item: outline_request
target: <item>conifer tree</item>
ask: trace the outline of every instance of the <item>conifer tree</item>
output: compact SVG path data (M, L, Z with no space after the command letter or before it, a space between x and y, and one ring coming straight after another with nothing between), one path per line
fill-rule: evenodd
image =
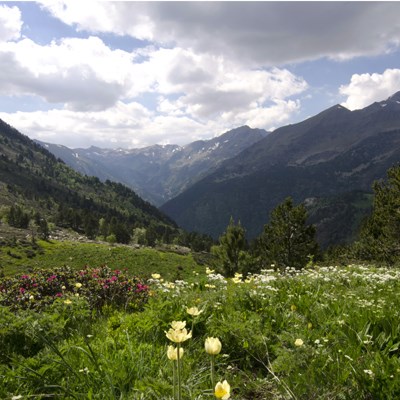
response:
M314 225L306 225L307 213L303 204L294 207L292 198L288 197L272 211L271 215L270 222L264 226L263 234L257 239L256 250L264 267L273 264L278 267L293 267L297 269L303 268L309 261L311 257L315 257L318 251L318 245L315 240L315 236L316 230Z
M224 234L220 236L219 241L220 244L211 248L211 252L217 259L219 263L221 263L226 277L232 277L235 273L239 271L241 265L241 261L245 259L247 244L244 228L241 225L240 220L236 226L233 219L231 216L230 222Z
M360 240L355 246L357 256L362 259L379 261L392 264L400 259L400 166L396 166L388 170L387 175L387 181L375 182L373 186L374 194L373 209L372 214L361 229Z

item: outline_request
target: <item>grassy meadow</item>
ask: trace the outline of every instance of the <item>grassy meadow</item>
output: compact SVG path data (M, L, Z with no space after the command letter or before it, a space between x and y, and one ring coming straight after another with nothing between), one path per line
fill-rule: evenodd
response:
M180 260L187 272L184 279L175 280L164 275L162 263L149 265L146 270L129 269L123 273L109 269L105 275L98 269L59 271L3 278L0 301L4 304L12 297L14 307L0 306L0 380L0 399L191 399L343 399L395 399L400 397L399 362L400 330L400 272L396 269L376 268L372 266L352 265L345 267L311 267L301 271L287 269L283 271L264 270L259 274L229 279L205 267L194 268L189 258ZM179 389L176 383L177 361L172 360L167 348L172 345L182 347L183 353L180 359ZM218 338L223 348L214 357L205 351L205 342L208 337ZM167 336L173 321L183 321L187 324L174 327L185 336L181 343L172 342ZM229 390L214 392L215 383L227 380ZM145 278L134 281L128 276L131 271L145 274ZM115 297L127 286L126 298ZM215 360L213 380L210 371L211 359ZM129 266L121 254L120 266ZM105 302L95 302L104 296Z
M34 244L30 241L18 239L14 242L9 240L0 247L0 265L5 275L23 273L30 269L37 268L53 268L67 265L75 269L82 269L85 265L94 266L106 265L114 269L128 269L131 274L149 278L152 270L158 270L169 279L175 279L188 278L193 270L200 271L201 269L190 253L186 254L179 253L179 249L175 252L173 247L164 251L146 247L136 248L132 246L91 242L80 242L75 240L63 241L52 240L48 241L38 240Z

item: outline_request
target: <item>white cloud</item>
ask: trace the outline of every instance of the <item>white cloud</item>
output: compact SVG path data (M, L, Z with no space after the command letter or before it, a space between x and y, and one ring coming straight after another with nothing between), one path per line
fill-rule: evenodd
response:
M228 58L244 64L270 66L328 57L341 60L363 55L375 55L384 53L399 46L400 26L398 22L400 7L399 2L83 2L44 1L42 6L53 15L66 23L91 32L111 32L121 35L125 34L159 43L168 43L185 48L191 48L197 53L223 54Z
M138 103L134 102L126 104L118 101L113 107L101 112L90 111L86 112L79 112L55 109L47 111L0 113L0 118L32 138L73 147L88 147L93 144L100 147L123 147L127 148L142 147L158 143L166 143L166 132L170 133L171 143L186 144L204 133L204 126L186 117L158 116Z
M11 40L15 40L20 37L22 24L20 11L17 7L13 6L14 7L9 7L4 5L0 5L0 43L5 42Z
M363 74L356 74L352 75L350 83L347 85L342 85L339 90L341 94L347 96L346 101L342 103L343 106L351 110L363 108L376 101L380 101L384 100L396 92L400 90L400 69L386 69L383 74L379 74L375 73L371 74L367 73Z
M73 38L63 39L59 43L53 42L46 46L41 46L28 39L0 44L0 93L4 95L24 95L28 94L40 96L50 103L63 103L68 108L76 110L98 110L105 109L115 104L117 100L129 93L140 92L142 83L135 84L134 67L132 63L133 55L120 50L110 50L99 38L91 37L87 39L77 39Z

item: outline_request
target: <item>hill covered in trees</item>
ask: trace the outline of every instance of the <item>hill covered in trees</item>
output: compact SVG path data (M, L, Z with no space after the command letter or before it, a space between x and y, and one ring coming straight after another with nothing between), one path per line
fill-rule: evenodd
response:
M48 224L71 229L86 235L90 238L100 235L105 238L109 237L114 241L125 243L129 241L135 229L146 244L160 238L168 242L179 233L177 226L172 220L149 203L140 198L135 192L121 184L109 181L101 182L98 178L81 175L73 170L45 149L0 119L0 203L1 217L5 218L10 225L20 228L27 228L31 223L43 236L47 234Z

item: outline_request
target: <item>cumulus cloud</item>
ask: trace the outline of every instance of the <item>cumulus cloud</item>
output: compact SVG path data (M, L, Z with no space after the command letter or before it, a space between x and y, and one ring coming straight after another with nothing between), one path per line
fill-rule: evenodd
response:
M70 147L88 147L92 145L111 148L120 147L129 148L142 147L158 143L166 143L165 132L173 132L173 143L185 144L204 134L204 126L186 117L162 116L156 115L142 105L136 102L126 103L118 102L113 107L101 112L92 111L82 112L67 110L54 109L47 111L0 113L0 118L15 127L23 133L40 140L58 144L63 144Z
M380 101L384 100L396 92L400 90L400 69L386 69L383 74L379 74L375 73L371 74L367 73L363 74L356 74L352 75L350 83L347 85L342 85L339 90L341 94L347 96L347 100L341 104L351 110L363 108L376 101Z
M105 109L115 104L117 100L126 95L128 89L130 93L140 92L141 83L136 85L134 79L134 67L132 63L133 56L127 52L109 49L99 38L91 37L87 39L66 38L58 43L54 42L46 46L41 46L28 39L24 39L17 42L0 43L0 93L4 95L24 95L28 94L40 96L50 103L63 103L68 108L75 110L100 110Z
M64 2L44 1L41 6L64 22L90 32L110 32L120 35L125 34L163 44L168 43L202 52L218 55L222 54L237 62L266 66L279 65L324 57L339 59L348 59L356 56L381 54L399 46L400 28L398 17L400 10L400 3L396 2L92 2Z
M21 15L20 11L17 7L13 6L14 7L9 7L5 5L0 5L0 43L5 42L11 40L15 40L20 37L22 24Z

